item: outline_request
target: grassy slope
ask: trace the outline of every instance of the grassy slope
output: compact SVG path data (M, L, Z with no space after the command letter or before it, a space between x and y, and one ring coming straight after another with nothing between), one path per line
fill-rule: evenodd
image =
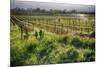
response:
M91 38L91 39L87 37L81 38L83 37L73 36L69 36L63 35L65 36L59 35L48 33L45 32L44 38L40 39L42 40L36 39L37 38L33 35L35 34L31 34L28 39L21 40L20 37L20 32L17 26L11 26L11 65L22 65L39 64L50 64L57 63L76 62L93 61L95 60L95 39Z

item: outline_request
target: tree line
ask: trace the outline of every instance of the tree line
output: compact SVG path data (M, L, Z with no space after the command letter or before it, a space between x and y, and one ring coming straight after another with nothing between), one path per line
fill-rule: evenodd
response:
M80 14L78 13L85 14L96 14L92 12L81 12L83 11L80 12L76 10L72 10L68 11L67 9L62 10L54 9L49 9L49 10L38 8L26 8L28 9L22 8L17 7L12 9L11 10L11 14L14 15L67 15L75 13L76 15L77 13Z

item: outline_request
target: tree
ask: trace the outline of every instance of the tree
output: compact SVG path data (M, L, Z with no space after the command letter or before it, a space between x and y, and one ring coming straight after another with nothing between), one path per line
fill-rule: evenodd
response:
M66 13L66 9L65 8L62 12L65 14Z
M71 10L71 13L77 13L77 11L75 10Z
M36 8L36 11L39 12L40 10L40 8Z
M44 9L42 9L41 12L44 13L47 11Z

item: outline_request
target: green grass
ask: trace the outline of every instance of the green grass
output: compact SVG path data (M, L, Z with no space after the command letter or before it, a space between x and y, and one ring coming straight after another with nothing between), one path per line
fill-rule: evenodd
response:
M34 65L41 64L50 64L65 63L80 62L84 62L95 61L95 39L93 38L86 37L82 38L84 37L75 36L59 35L51 33L45 32L44 33L44 37L41 39L37 39L34 34L30 34L28 38L26 39L21 39L20 36L20 32L18 27L16 26L11 26L11 64L12 66L31 65L36 64Z

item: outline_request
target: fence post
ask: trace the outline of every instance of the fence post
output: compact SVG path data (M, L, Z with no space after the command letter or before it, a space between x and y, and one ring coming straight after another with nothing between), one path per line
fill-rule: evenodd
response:
M21 32L21 39L23 39L23 31L22 26L20 26Z

